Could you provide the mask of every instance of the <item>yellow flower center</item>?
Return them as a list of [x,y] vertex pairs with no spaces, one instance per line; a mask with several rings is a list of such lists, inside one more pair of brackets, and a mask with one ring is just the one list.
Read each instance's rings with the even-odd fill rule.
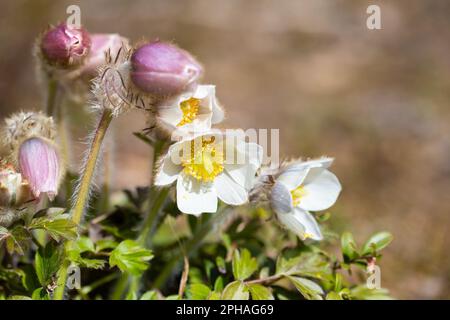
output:
[[194,98],[190,98],[190,99],[182,101],[180,104],[180,108],[183,114],[183,118],[181,120],[177,125],[178,127],[190,123],[195,119],[198,114],[200,103],[200,99]]
[[302,198],[307,194],[307,192],[301,184],[300,186],[293,190],[291,192],[292,197],[293,201],[293,205],[296,206],[300,204]]
[[224,156],[222,148],[217,148],[215,141],[215,137],[213,136],[208,140],[205,138],[201,138],[201,146],[199,141],[193,140],[190,143],[190,154],[182,159],[183,172],[203,182],[209,182],[214,180],[214,178],[222,172],[224,168]]

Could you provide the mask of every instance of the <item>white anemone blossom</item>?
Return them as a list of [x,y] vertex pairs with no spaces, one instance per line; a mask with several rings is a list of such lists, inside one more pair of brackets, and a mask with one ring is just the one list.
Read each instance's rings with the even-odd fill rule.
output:
[[280,223],[295,233],[303,240],[310,238],[314,240],[322,240],[323,238],[321,231],[316,221],[310,211],[319,211],[326,210],[334,204],[341,190],[341,186],[336,176],[327,169],[331,164],[334,159],[327,158],[302,162],[295,162],[284,167],[280,171],[275,177],[276,179],[271,191],[271,205]]
[[216,124],[222,121],[224,117],[224,112],[217,99],[215,93],[215,85],[198,85],[194,91],[190,92],[186,92],[169,101],[168,105],[159,106],[157,118],[162,127],[170,131],[193,132],[208,132],[211,128],[212,124]]
[[256,172],[261,165],[263,153],[262,147],[255,143],[247,143],[244,138],[229,131],[221,132],[216,130],[206,133],[193,135],[171,145],[167,154],[163,157],[161,165],[155,177],[155,185],[160,186],[169,185],[176,181],[177,204],[180,211],[184,213],[196,215],[207,212],[212,213],[217,211],[218,199],[229,205],[242,205],[248,201],[248,192],[252,185]]

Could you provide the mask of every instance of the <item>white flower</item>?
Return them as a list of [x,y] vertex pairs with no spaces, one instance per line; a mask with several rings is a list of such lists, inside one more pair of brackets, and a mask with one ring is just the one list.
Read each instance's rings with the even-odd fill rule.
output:
[[215,85],[198,85],[194,92],[190,92],[184,93],[172,100],[170,105],[162,106],[158,107],[158,119],[163,127],[170,131],[193,132],[208,132],[211,128],[212,124],[216,124],[222,121],[224,117],[224,113],[222,108],[218,102],[215,93]]
[[177,203],[179,210],[185,213],[197,215],[206,212],[217,212],[218,198],[228,205],[242,205],[248,201],[248,191],[252,185],[255,174],[262,161],[262,147],[255,143],[246,143],[243,137],[226,132],[211,131],[207,133],[194,135],[171,145],[167,154],[162,160],[161,166],[155,178],[155,185],[160,186],[168,185],[176,181]]
[[279,221],[284,225],[302,238],[303,240],[309,238],[320,241],[323,237],[316,221],[309,211],[317,211],[326,210],[334,204],[341,190],[341,186],[336,176],[326,169],[331,165],[333,159],[327,158],[318,159],[305,162],[297,162],[289,165],[282,169],[277,176],[271,192],[271,205],[275,212]]

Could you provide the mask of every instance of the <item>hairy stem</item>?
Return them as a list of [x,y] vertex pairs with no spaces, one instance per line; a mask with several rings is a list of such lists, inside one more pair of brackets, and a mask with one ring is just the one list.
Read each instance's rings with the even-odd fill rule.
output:
[[58,91],[58,81],[52,78],[48,78],[47,91],[47,95],[46,112],[48,116],[53,116],[55,111]]
[[[78,191],[74,205],[72,209],[72,221],[79,226],[89,197],[92,179],[94,175],[103,140],[107,131],[109,125],[112,119],[111,110],[105,109],[101,117],[98,125],[96,129],[95,134],[90,147],[89,152],[80,181]],[[67,279],[67,270],[70,265],[70,260],[65,259],[58,273],[57,287],[53,299],[56,300],[62,300],[64,296],[65,287]],[[70,249],[74,242],[70,241],[66,243],[65,248],[66,252]]]

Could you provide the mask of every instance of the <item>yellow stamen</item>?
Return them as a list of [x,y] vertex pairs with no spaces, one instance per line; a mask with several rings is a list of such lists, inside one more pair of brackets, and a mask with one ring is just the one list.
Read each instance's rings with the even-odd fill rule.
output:
[[177,124],[178,127],[190,123],[197,117],[199,109],[200,103],[200,99],[194,98],[190,98],[190,99],[182,101],[180,104],[180,108],[183,113],[183,117],[181,121]]
[[214,135],[210,140],[205,140],[205,138],[201,138],[201,146],[199,145],[199,141],[193,140],[190,143],[190,154],[182,159],[183,172],[203,182],[209,182],[214,180],[214,178],[222,172],[224,168],[224,155],[222,149],[216,147]]
[[307,193],[303,186],[300,186],[295,189],[291,191],[291,193],[293,201],[293,205],[296,206],[300,204],[301,198],[303,198]]

